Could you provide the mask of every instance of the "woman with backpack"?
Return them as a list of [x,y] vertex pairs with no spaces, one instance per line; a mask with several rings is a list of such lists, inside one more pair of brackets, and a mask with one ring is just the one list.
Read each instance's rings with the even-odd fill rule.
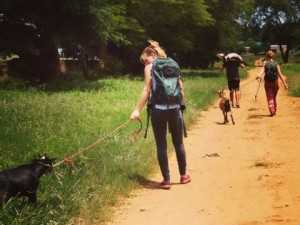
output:
[[274,59],[275,54],[272,50],[268,50],[266,54],[266,58],[264,64],[264,68],[261,74],[256,78],[261,82],[263,74],[264,76],[265,86],[265,90],[267,98],[268,106],[270,113],[271,117],[276,115],[277,109],[277,99],[276,99],[279,88],[279,84],[278,79],[280,79],[285,88],[288,89],[288,86],[282,73],[280,66]]
[[172,137],[172,141],[175,148],[180,175],[180,183],[183,184],[189,183],[191,180],[190,176],[186,174],[186,156],[183,141],[183,129],[182,104],[181,105],[184,95],[183,84],[178,64],[172,59],[168,58],[164,50],[160,47],[158,42],[153,41],[149,41],[150,45],[144,49],[139,60],[145,65],[144,72],[144,77],[145,81],[143,91],[134,111],[132,113],[130,119],[135,120],[140,118],[140,114],[147,102],[150,107],[151,120],[157,148],[157,155],[163,179],[163,180],[160,184],[160,188],[165,189],[170,189],[171,187],[167,147],[167,129],[168,127]]

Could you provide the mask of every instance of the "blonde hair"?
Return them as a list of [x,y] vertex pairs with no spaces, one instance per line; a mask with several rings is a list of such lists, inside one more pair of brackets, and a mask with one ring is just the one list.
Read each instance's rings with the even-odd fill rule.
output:
[[156,56],[159,58],[167,58],[167,55],[165,51],[159,44],[159,42],[152,40],[148,40],[149,46],[144,49],[140,57],[140,60],[143,64],[144,62],[146,57],[151,55]]
[[266,53],[266,59],[269,60],[273,59],[275,55],[275,54],[272,50],[268,50]]

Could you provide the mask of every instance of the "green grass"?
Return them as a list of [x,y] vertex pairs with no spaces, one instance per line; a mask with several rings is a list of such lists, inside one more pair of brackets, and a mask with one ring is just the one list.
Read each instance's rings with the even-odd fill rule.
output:
[[[92,82],[88,82],[77,78],[66,82],[54,82],[49,85],[36,88],[29,88],[21,82],[9,81],[1,84],[0,97],[0,170],[28,162],[39,153],[46,153],[60,160],[66,155],[93,142],[100,136],[106,134],[123,122],[127,120],[139,96],[143,86],[142,80],[125,77],[116,79],[105,79]],[[74,170],[61,166],[57,171],[62,177],[53,174],[42,178],[38,196],[39,202],[37,206],[31,206],[19,199],[12,200],[0,210],[0,225],[45,225],[66,224],[73,218],[79,216],[94,222],[103,222],[109,218],[111,206],[117,204],[119,196],[127,196],[133,188],[137,187],[140,176],[146,178],[157,163],[152,132],[146,140],[142,138],[142,134],[137,138],[128,135],[139,126],[132,122],[129,127],[123,130],[115,137],[98,146],[92,151],[87,154],[76,159]],[[217,72],[202,72],[198,74],[193,74],[189,71],[185,71],[185,83],[188,109],[186,115],[188,123],[192,121],[196,114],[214,100],[217,89],[225,85],[225,77]]]
[[255,61],[257,60],[257,56],[256,55],[252,53],[247,53],[249,54],[242,54],[242,56],[244,60],[247,65],[247,66],[252,67],[254,67]]
[[288,77],[289,91],[289,93],[293,96],[300,97],[300,64],[286,64],[288,65],[284,65],[283,69],[283,73]]

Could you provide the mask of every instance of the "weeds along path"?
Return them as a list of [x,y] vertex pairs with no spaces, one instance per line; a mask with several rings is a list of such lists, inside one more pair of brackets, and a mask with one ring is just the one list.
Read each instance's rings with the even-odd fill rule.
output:
[[[208,111],[204,112],[189,132],[189,138],[185,141],[188,157],[189,171],[192,176],[193,182],[187,185],[176,185],[179,179],[175,157],[171,156],[171,165],[172,181],[175,183],[170,191],[159,190],[154,188],[152,181],[144,182],[144,188],[137,192],[118,209],[111,224],[116,225],[248,225],[299,225],[300,197],[300,154],[299,150],[300,142],[300,100],[287,96],[285,91],[281,89],[279,99],[279,112],[275,118],[268,117],[264,89],[260,91],[257,102],[253,101],[258,82],[248,82],[254,79],[260,69],[253,69],[242,87],[243,97],[240,110],[233,110],[237,126],[227,125],[218,125],[223,120],[216,103]],[[160,175],[152,177],[153,181],[160,181]]]

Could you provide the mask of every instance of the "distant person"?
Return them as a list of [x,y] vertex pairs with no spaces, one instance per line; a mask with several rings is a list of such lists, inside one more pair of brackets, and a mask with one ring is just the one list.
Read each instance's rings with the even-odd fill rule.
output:
[[267,98],[268,106],[270,112],[270,116],[275,116],[277,111],[277,99],[276,99],[279,88],[278,78],[279,79],[280,79],[285,88],[288,89],[288,86],[285,80],[284,76],[281,71],[280,65],[274,60],[275,53],[271,50],[267,51],[263,69],[261,73],[257,78],[257,79],[261,81],[262,80],[262,76],[264,76],[265,86],[265,90]]
[[57,48],[58,54],[60,58],[64,57],[64,52],[63,48],[58,48],[58,50]]
[[[156,143],[158,159],[163,178],[163,180],[160,184],[160,188],[165,189],[171,189],[167,147],[167,129],[168,127],[172,137],[173,144],[175,148],[180,175],[180,183],[183,184],[189,183],[191,180],[190,176],[186,174],[186,155],[183,140],[183,120],[181,108],[184,95],[183,83],[181,79],[181,75],[179,67],[177,63],[166,55],[165,51],[160,46],[158,42],[153,41],[149,41],[150,45],[143,50],[140,59],[145,66],[144,73],[145,82],[143,91],[135,109],[132,113],[130,118],[133,120],[140,118],[140,113],[149,99],[151,120]],[[168,84],[166,87],[164,83],[167,79]],[[173,86],[173,91],[168,89]]]
[[85,49],[82,45],[78,44],[75,50],[76,56],[83,73],[85,77],[88,77],[89,75],[89,70],[88,66],[89,64],[88,60],[89,62],[89,57],[86,50]]
[[230,100],[233,108],[234,107],[240,108],[240,76],[239,69],[240,67],[244,68],[245,64],[242,57],[239,54],[235,53],[230,53],[225,55],[223,54],[219,54],[219,55],[223,60],[223,69],[226,69],[226,73],[228,82],[228,87],[230,91]]

